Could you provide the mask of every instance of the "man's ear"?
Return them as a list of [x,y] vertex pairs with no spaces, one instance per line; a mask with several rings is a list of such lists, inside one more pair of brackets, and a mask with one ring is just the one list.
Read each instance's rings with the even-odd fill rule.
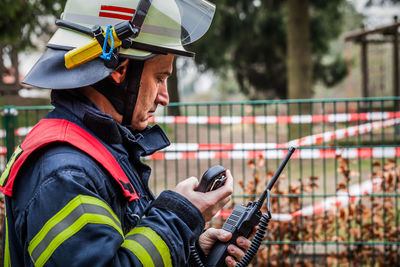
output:
[[113,79],[115,83],[119,84],[123,82],[126,76],[127,68],[129,63],[129,59],[126,59],[119,67],[110,74],[111,78]]

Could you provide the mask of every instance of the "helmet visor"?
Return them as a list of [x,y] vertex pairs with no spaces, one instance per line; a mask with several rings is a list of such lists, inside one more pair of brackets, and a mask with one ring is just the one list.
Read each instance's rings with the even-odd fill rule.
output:
[[206,33],[210,26],[215,12],[215,5],[205,0],[177,0],[173,1],[157,0],[153,0],[146,16],[141,32],[135,41],[140,41],[144,36],[148,44],[160,45],[169,47],[180,46],[192,43],[200,38]]
[[213,17],[215,13],[215,5],[207,1],[203,0],[177,0],[176,2],[180,11],[181,17],[181,40],[183,45],[189,44],[197,40],[203,36],[208,30],[212,22]]

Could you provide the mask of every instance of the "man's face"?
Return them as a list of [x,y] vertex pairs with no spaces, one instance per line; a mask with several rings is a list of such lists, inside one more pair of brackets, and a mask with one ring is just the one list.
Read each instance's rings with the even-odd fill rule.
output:
[[169,102],[169,97],[167,89],[167,79],[172,73],[174,55],[159,55],[146,61],[142,73],[140,87],[137,100],[132,119],[132,128],[136,130],[144,130],[148,124],[148,120],[152,117],[159,103],[165,107]]

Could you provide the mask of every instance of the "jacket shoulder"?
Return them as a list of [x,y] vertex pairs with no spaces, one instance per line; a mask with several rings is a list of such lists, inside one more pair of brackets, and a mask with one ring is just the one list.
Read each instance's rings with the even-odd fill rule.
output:
[[103,188],[111,186],[109,181],[107,172],[101,167],[101,165],[86,153],[68,144],[60,143],[54,143],[36,151],[30,155],[20,171],[15,182],[13,199],[17,202],[22,209],[32,199],[43,192],[52,192],[57,193],[67,192],[80,194],[79,190],[89,190],[97,192]]
[[51,173],[70,168],[77,169],[81,169],[81,170],[89,173],[98,174],[97,172],[104,173],[103,169],[99,163],[89,155],[83,151],[67,143],[57,142],[58,143],[51,144],[41,151],[36,152],[40,155],[30,155],[34,158],[39,157],[38,163],[40,163],[40,168],[41,176],[45,177],[51,174]]

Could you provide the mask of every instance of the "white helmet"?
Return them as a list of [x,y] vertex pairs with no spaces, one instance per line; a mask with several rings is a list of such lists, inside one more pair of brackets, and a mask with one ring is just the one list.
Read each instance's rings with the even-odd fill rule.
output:
[[[126,43],[114,50],[118,56],[138,60],[145,60],[157,54],[172,54],[186,56],[194,56],[194,53],[185,50],[182,46],[198,40],[208,30],[215,12],[215,5],[205,0],[102,0],[98,1],[76,0],[68,0],[61,18],[57,23],[60,27],[51,38],[47,45],[48,49],[24,79],[24,83],[43,88],[60,89],[75,88],[89,85],[101,80],[106,77],[114,70],[116,66],[104,66],[103,61],[97,55],[83,62],[87,62],[78,67],[69,69],[65,68],[65,61],[64,57],[67,51],[80,49],[95,41],[92,31],[94,25],[98,25],[105,30],[109,26],[113,26],[114,31],[120,33]],[[130,32],[126,32],[128,24]],[[125,28],[117,26],[122,24]],[[108,38],[109,47],[111,42]],[[85,49],[83,54],[88,53]]]

